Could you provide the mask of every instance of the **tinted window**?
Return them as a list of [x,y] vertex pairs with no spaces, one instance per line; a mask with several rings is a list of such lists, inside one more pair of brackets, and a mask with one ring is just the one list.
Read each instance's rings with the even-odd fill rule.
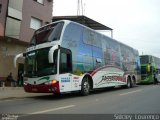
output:
[[48,55],[50,48],[45,48],[37,50],[27,53],[26,52],[25,61],[25,76],[30,77],[37,76],[41,76],[55,74],[57,73],[57,51],[54,52],[54,63],[49,63],[48,59]]
[[141,64],[148,64],[149,62],[149,56],[140,56],[140,60]]
[[100,47],[102,47],[102,43],[101,42],[102,36],[99,34],[88,29],[85,29],[84,32],[84,39],[83,39],[86,44],[92,45],[98,47],[102,48]]
[[63,26],[64,23],[62,22],[58,23],[57,23],[46,26],[41,28],[36,31],[31,41],[32,42],[30,43],[35,45],[36,44],[40,44],[46,42],[54,41],[55,40],[59,40],[61,35],[61,33]]
[[63,50],[61,50],[60,59],[60,73],[67,73],[72,71],[72,63],[71,52],[68,50],[61,49]]

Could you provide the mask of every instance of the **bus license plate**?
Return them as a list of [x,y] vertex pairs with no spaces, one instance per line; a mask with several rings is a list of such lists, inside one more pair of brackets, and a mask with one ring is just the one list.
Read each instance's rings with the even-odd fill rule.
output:
[[35,88],[32,88],[33,93],[34,92],[39,91]]

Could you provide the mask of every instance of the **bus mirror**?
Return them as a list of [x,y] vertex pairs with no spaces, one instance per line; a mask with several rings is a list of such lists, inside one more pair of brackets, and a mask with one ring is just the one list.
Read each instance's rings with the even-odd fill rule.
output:
[[19,57],[23,57],[23,53],[21,53],[17,55],[14,57],[14,66],[16,69],[16,62]]
[[56,46],[51,47],[49,51],[48,57],[49,63],[54,63],[53,58],[54,51],[59,48],[59,45],[54,45]]

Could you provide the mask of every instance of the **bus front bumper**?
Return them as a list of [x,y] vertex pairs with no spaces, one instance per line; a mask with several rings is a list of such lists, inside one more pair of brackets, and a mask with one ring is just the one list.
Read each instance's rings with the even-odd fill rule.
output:
[[26,84],[28,85],[24,85],[24,89],[26,92],[33,93],[59,93],[60,92],[59,89],[59,84],[57,85],[58,84],[45,85],[41,84],[43,85],[36,85]]
[[141,79],[141,82],[139,83],[144,84],[149,84],[153,83],[152,77],[150,76],[146,77],[142,77]]

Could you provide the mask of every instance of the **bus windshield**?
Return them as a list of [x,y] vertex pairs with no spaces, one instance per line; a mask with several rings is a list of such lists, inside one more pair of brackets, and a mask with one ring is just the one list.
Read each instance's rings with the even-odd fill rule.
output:
[[151,61],[149,61],[149,56],[140,56],[140,60],[141,64],[147,64]]
[[42,49],[37,50],[30,52],[26,53],[25,58],[25,77],[40,77],[42,76],[56,74],[57,72],[57,51],[54,52],[54,63],[49,63],[48,59],[48,55],[50,48],[44,48]]
[[63,26],[64,22],[58,22],[60,23],[56,23],[45,26],[35,31],[35,32],[31,40],[31,41],[30,45],[34,45],[41,44],[41,43],[53,41],[61,39],[60,38],[61,33]]

